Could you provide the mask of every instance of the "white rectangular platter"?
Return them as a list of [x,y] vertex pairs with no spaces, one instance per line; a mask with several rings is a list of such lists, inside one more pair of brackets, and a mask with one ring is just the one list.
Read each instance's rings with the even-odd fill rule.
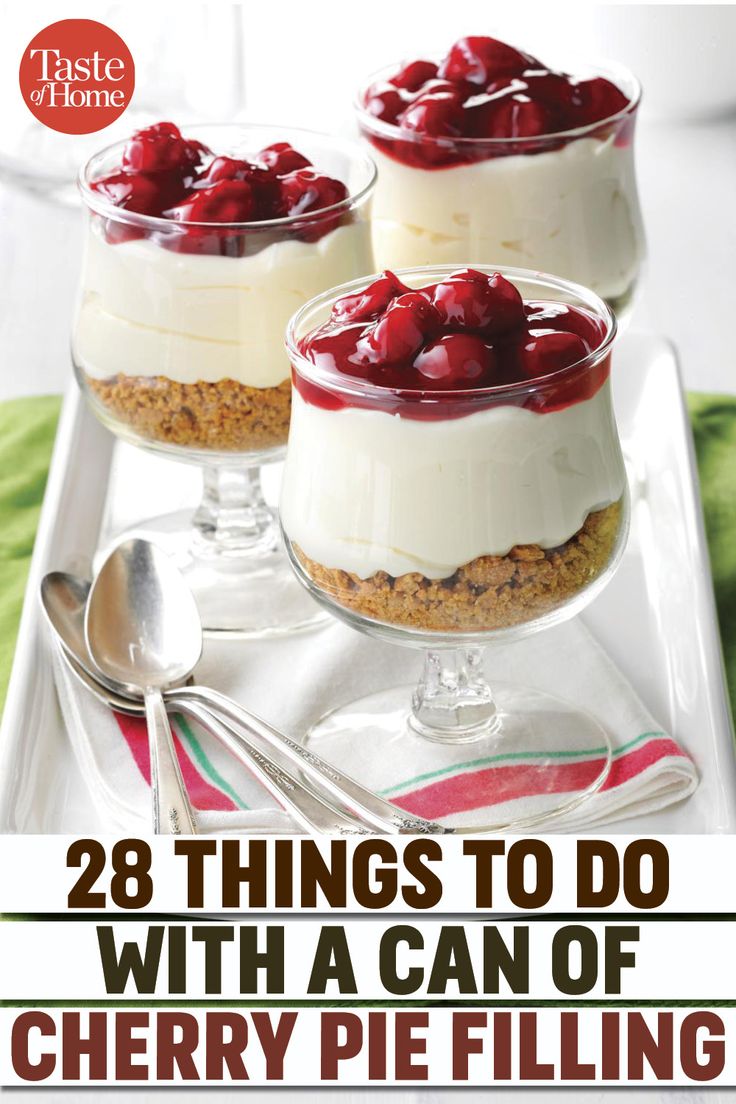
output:
[[[694,757],[701,774],[700,786],[689,800],[664,812],[616,823],[615,832],[656,833],[736,832],[736,763],[691,435],[674,350],[663,338],[630,332],[621,339],[614,358],[615,405],[631,482],[633,512],[632,535],[621,567],[610,585],[582,616],[654,714]],[[195,469],[159,459],[116,442],[95,420],[73,386],[65,399],[31,570],[7,702],[0,733],[0,832],[92,832],[101,830],[99,818],[76,763],[58,710],[37,589],[44,572],[57,569],[87,573],[101,538],[147,517],[197,501],[198,481]],[[272,470],[265,488],[275,494],[279,471]],[[273,695],[288,694],[288,672],[281,687],[272,688]],[[311,647],[309,634],[302,637],[304,649]],[[228,648],[248,647],[235,641]]]

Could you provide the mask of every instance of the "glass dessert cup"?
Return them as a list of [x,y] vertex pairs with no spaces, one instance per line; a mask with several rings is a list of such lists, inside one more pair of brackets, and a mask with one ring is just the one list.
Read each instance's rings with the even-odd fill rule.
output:
[[96,416],[122,440],[168,458],[201,466],[205,491],[199,508],[142,521],[135,529],[173,554],[192,586],[206,632],[254,636],[278,634],[310,626],[325,615],[296,582],[284,552],[276,511],[265,503],[260,481],[261,467],[284,459],[292,392],[282,334],[289,317],[300,304],[333,284],[373,269],[368,210],[376,172],[371,159],[354,143],[312,132],[272,126],[208,125],[194,128],[194,136],[220,155],[245,159],[272,143],[288,143],[312,161],[316,169],[345,183],[348,196],[340,202],[308,213],[251,222],[193,222],[135,213],[114,205],[91,186],[121,165],[121,142],[95,155],[80,173],[80,187],[86,210],[86,250],[72,338],[73,363],[80,386]]
[[[286,339],[293,365],[294,403],[281,500],[281,519],[290,560],[300,581],[334,616],[365,634],[424,651],[424,669],[417,686],[389,687],[333,710],[308,730],[307,746],[406,809],[462,831],[515,830],[550,822],[578,806],[605,783],[611,765],[611,739],[597,720],[574,704],[530,688],[485,679],[483,648],[501,647],[575,616],[604,588],[621,558],[628,533],[629,511],[625,471],[611,403],[609,364],[617,326],[612,311],[596,294],[563,280],[517,269],[501,271],[527,299],[554,301],[585,309],[600,324],[601,344],[582,360],[542,379],[462,391],[401,391],[325,370],[303,355],[303,339],[326,321],[336,300],[366,288],[365,279],[340,287],[308,303],[291,321]],[[396,275],[411,288],[441,281],[454,267],[405,269]],[[573,787],[560,766],[578,764]],[[473,793],[456,780],[471,775],[476,767]]]
[[364,107],[367,90],[398,72],[396,64],[371,75],[354,103],[359,126],[380,172],[373,204],[373,244],[377,268],[398,268],[443,264],[517,266],[555,274],[592,289],[613,308],[621,322],[630,310],[646,249],[635,174],[634,139],[641,88],[636,78],[621,65],[610,63],[572,67],[577,78],[602,77],[614,83],[629,99],[628,107],[607,119],[569,130],[525,138],[438,137],[411,131],[376,117]]

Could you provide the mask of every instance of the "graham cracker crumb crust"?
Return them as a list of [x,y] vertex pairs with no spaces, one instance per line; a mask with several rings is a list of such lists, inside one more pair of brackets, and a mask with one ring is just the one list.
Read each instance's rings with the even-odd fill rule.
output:
[[537,619],[570,601],[601,574],[610,562],[619,535],[622,517],[622,499],[603,509],[590,513],[581,529],[566,543],[553,549],[544,549],[537,545],[516,545],[506,556],[481,556],[462,566],[451,576],[435,581],[415,572],[394,577],[381,570],[366,579],[338,569],[330,569],[310,559],[295,545],[294,550],[305,571],[315,584],[338,604],[379,622],[428,631],[482,631],[506,628]]
[[236,452],[253,451],[285,444],[287,440],[291,405],[291,382],[288,378],[275,387],[258,388],[247,386],[231,379],[183,384],[162,376],[151,377],[119,375],[103,381],[86,376],[87,385],[109,414],[147,440],[175,446]]

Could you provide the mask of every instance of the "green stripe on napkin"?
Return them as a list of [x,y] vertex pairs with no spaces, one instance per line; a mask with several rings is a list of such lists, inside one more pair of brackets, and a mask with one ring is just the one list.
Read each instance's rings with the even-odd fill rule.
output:
[[[0,710],[4,702],[27,575],[60,405],[57,395],[0,402]],[[695,393],[688,396],[701,482],[701,489],[732,708],[736,716],[736,397]]]
[[736,397],[690,393],[688,399],[697,456],[704,513],[726,670],[730,692],[732,713],[736,719]]
[[4,704],[27,577],[61,401],[57,395],[14,400],[0,403],[0,712]]

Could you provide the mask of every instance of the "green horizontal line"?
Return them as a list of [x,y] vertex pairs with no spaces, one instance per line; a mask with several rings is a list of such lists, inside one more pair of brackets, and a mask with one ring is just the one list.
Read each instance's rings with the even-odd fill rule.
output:
[[[524,751],[504,753],[452,765],[422,774],[381,791],[382,796],[388,796],[405,790],[410,786],[444,776],[477,769],[487,765],[503,761],[533,760],[544,757],[559,760],[581,758],[605,754],[606,747],[599,747],[575,751],[560,751],[537,752]],[[660,731],[642,733],[613,751],[613,757],[617,758],[648,738],[666,738],[667,734]]]

